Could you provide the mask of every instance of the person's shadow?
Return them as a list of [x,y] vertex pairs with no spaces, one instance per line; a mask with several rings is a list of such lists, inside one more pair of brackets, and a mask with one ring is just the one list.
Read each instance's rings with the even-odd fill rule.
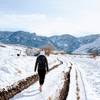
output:
[[[17,95],[17,97],[13,97],[15,98],[11,100],[14,100],[20,98],[27,97],[31,97],[39,94],[40,92],[37,88],[36,90],[28,91],[26,91]],[[31,94],[30,95],[30,93],[31,93]]]

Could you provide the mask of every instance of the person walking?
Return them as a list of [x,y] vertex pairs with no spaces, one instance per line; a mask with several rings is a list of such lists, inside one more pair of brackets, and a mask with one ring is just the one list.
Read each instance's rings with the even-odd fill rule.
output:
[[40,87],[39,86],[40,93],[42,91],[42,87],[44,83],[45,75],[47,71],[49,71],[47,58],[46,57],[44,51],[42,51],[39,56],[38,56],[36,60],[35,67],[34,71],[36,72],[37,69],[39,77],[39,81]]

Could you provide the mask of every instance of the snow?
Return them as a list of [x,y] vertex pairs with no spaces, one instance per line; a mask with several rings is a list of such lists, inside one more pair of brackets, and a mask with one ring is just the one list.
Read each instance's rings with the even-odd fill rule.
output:
[[94,42],[82,45],[80,48],[76,49],[73,53],[86,54],[87,54],[88,50],[92,49],[97,50],[95,49],[99,50],[100,48],[100,43],[99,45],[100,41],[100,38],[99,38],[94,41]]
[[76,82],[75,77],[76,73],[75,75],[75,69],[73,67],[70,75],[70,86],[68,96],[66,100],[77,100],[76,97]]
[[[25,78],[37,73],[34,72],[35,60],[36,62],[36,57],[23,56],[22,54],[22,56],[18,56],[16,55],[18,51],[17,52],[16,47],[12,47],[8,46],[5,48],[0,47],[0,52],[1,50],[0,55],[0,89],[7,88],[5,87],[10,86],[16,82],[18,82],[20,80],[25,79]],[[60,63],[59,62],[56,57],[55,58],[52,54],[50,57],[47,57],[49,65],[49,68],[53,67],[53,65],[58,64],[56,63]],[[19,47],[18,49],[20,49]]]
[[[100,86],[100,70],[99,72],[100,66],[100,57],[98,57],[95,59],[89,58],[89,56],[75,56],[77,57],[71,56],[70,60],[71,58],[71,61],[76,65],[74,66],[78,66],[77,67],[81,73],[83,80],[86,92],[87,100],[100,100],[100,88],[99,90]],[[81,87],[82,89],[82,86]]]
[[[10,100],[52,100],[57,100],[58,97],[61,89],[62,89],[64,82],[64,73],[69,71],[70,63],[70,62],[73,64],[72,69],[70,75],[70,83],[68,97],[67,96],[66,100],[77,100],[77,94],[76,96],[77,90],[76,92],[77,85],[76,87],[76,82],[78,82],[78,86],[80,90],[79,92],[80,100],[100,100],[100,61],[100,57],[98,57],[95,59],[88,57],[90,56],[82,55],[60,55],[62,54],[54,55],[53,54],[48,57],[49,56],[47,56],[49,67],[49,68],[54,67],[52,66],[61,63],[58,61],[60,60],[63,61],[63,64],[58,67],[54,69],[48,73],[46,75],[45,81],[43,87],[43,91],[41,92],[39,92],[39,84],[38,80],[35,84],[32,85],[28,88],[23,91],[12,98]],[[14,84],[20,80],[25,79],[25,78],[37,73],[38,72],[34,72],[34,69],[36,58],[35,56],[26,56],[24,53],[25,49],[24,47],[20,47],[7,45],[6,47],[0,47],[0,89],[4,89],[3,88],[7,89],[7,86],[12,86],[10,85]],[[18,50],[20,50],[22,51],[22,55],[21,56],[17,56]],[[78,76],[77,81],[76,79],[76,71]],[[57,60],[58,58],[59,60]]]
[[[52,100],[57,100],[57,96],[59,95],[60,90],[63,86],[64,82],[64,73],[69,71],[68,64],[66,64],[67,62],[63,64],[64,65],[61,65],[57,68],[52,71],[46,75],[45,84],[44,82],[43,88],[43,92],[39,92],[38,88],[39,86],[37,81],[34,85],[31,86],[27,89],[15,96],[14,98],[10,99],[11,100],[49,100],[50,97],[51,99]],[[67,69],[66,67],[67,65]],[[37,91],[34,91],[35,90]]]

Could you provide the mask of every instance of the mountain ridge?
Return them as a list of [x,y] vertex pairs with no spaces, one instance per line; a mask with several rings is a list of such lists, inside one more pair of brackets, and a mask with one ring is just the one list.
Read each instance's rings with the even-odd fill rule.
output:
[[85,36],[81,37],[76,37],[69,34],[57,35],[52,36],[48,37],[44,36],[40,36],[35,33],[33,33],[22,31],[17,31],[13,32],[7,31],[0,31],[0,42],[8,44],[18,44],[30,47],[35,47],[40,48],[50,44],[56,48],[58,50],[62,50],[66,52],[72,52],[80,48],[81,46],[89,44],[95,41],[100,37],[100,34],[92,35]]

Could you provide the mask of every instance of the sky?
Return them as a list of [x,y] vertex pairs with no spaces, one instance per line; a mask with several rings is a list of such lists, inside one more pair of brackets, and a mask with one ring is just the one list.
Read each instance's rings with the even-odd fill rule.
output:
[[100,27],[99,29],[100,23],[100,0],[0,0],[0,30],[3,31],[16,31],[21,30],[25,31],[34,32],[38,34],[38,35],[51,36],[51,35],[70,34],[76,36],[82,36],[92,34],[99,34],[100,32]]

